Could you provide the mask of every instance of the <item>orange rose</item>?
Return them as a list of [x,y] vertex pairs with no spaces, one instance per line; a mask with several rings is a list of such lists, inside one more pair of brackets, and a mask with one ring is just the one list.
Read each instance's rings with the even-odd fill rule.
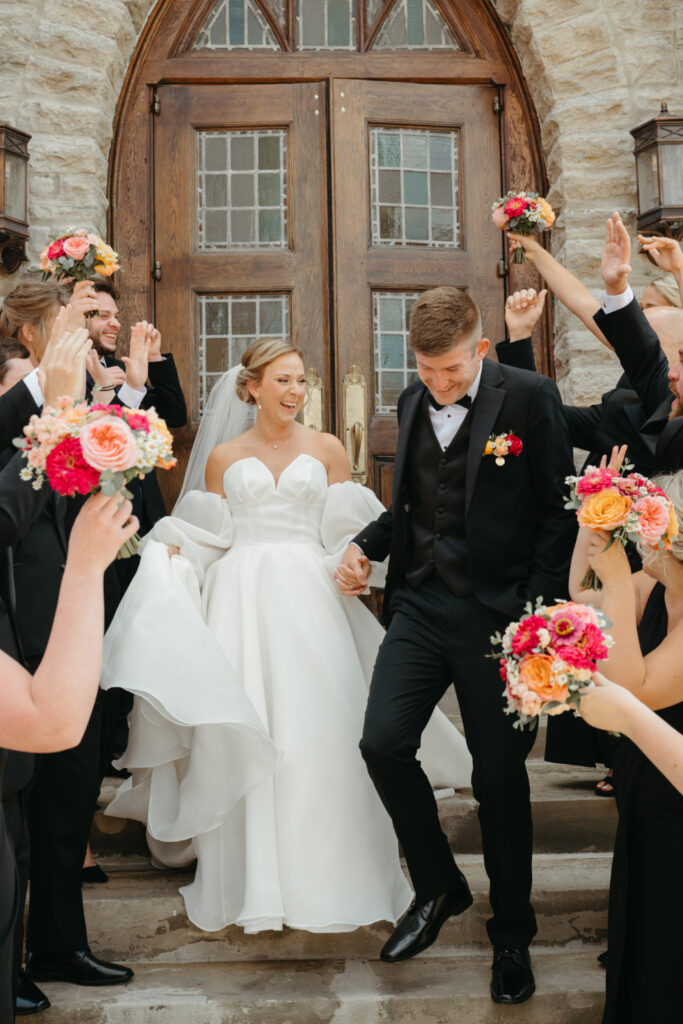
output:
[[619,494],[616,488],[607,488],[597,493],[592,495],[585,500],[577,513],[577,517],[580,524],[590,529],[612,531],[625,524],[629,512],[633,504],[632,499],[627,496]]
[[565,701],[568,695],[567,687],[558,681],[553,670],[553,658],[546,654],[532,654],[526,656],[522,661],[520,666],[519,681],[528,689],[544,701]]
[[134,436],[130,429],[122,420],[112,416],[104,416],[86,425],[81,431],[80,440],[84,458],[89,465],[102,471],[109,470],[116,472],[127,470],[135,466],[138,460],[138,451]]
[[671,503],[669,513],[669,522],[664,537],[665,541],[672,541],[677,537],[679,530],[679,525],[673,504]]

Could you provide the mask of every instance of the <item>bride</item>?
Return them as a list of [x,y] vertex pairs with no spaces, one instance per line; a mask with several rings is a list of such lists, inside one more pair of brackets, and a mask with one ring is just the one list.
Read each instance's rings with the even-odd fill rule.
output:
[[[269,338],[253,343],[235,368],[214,388],[194,447],[180,499],[171,516],[161,520],[144,540],[140,567],[106,636],[102,686],[121,686],[135,694],[128,750],[120,763],[131,771],[107,813],[144,822],[155,864],[177,867],[197,861],[195,879],[181,890],[190,920],[208,932],[236,922],[249,933],[289,926],[316,932],[345,931],[380,920],[397,921],[411,900],[391,822],[371,784],[358,748],[371,673],[383,630],[361,601],[340,596],[333,575],[350,536],[383,509],[371,491],[351,482],[348,458],[338,438],[310,430],[295,421],[307,394],[301,352],[286,341]],[[471,764],[463,739],[438,710],[425,733],[423,762],[433,785],[468,786]],[[374,565],[370,583],[381,586],[383,567]]]

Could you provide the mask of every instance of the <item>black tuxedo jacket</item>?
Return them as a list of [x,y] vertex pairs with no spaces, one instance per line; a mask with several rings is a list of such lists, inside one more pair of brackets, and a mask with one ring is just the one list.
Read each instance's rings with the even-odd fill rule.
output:
[[[637,470],[648,476],[652,470],[656,441],[667,422],[672,400],[668,384],[668,364],[657,337],[635,299],[626,308],[610,314],[599,311],[595,316],[595,322],[615,350],[625,372],[615,388],[603,394],[600,402],[587,407],[563,406],[572,445],[590,452],[584,465],[598,465],[603,454],[609,455],[614,445],[628,444],[627,458]],[[496,347],[500,363],[536,370],[530,338],[515,343],[503,342]]]
[[[147,409],[153,406],[170,428],[183,427],[188,419],[185,400],[172,354],[166,354],[163,360],[149,363],[148,368],[150,386],[141,404],[141,408]],[[132,481],[129,488],[133,494],[133,511],[140,521],[140,535],[147,533],[160,518],[164,517],[167,513],[155,471],[151,471],[142,481]],[[115,365],[125,369],[125,363],[111,357],[105,357],[105,361],[108,366]]]
[[[465,479],[466,531],[474,593],[480,602],[513,618],[520,614],[526,601],[541,595],[548,601],[566,595],[569,565],[576,531],[575,515],[564,508],[567,491],[564,480],[574,469],[558,390],[550,378],[503,366],[487,359],[483,363],[479,390],[473,409]],[[391,508],[357,535],[355,541],[371,560],[381,561],[390,555],[384,605],[386,623],[391,619],[391,592],[404,575],[410,558],[411,493],[407,470],[407,454],[412,429],[426,389],[420,381],[403,391],[398,404],[399,435],[395,463]],[[519,456],[508,455],[503,466],[497,466],[494,456],[482,454],[490,434],[513,433],[521,439],[524,448]]]

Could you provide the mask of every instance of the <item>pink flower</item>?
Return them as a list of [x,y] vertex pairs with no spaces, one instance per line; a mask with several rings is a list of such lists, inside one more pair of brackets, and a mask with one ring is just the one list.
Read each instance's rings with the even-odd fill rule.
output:
[[72,236],[64,240],[63,245],[64,253],[68,256],[77,261],[82,260],[89,250],[91,244],[87,238]]
[[510,218],[505,211],[504,207],[500,206],[493,211],[492,218],[493,223],[498,229],[505,230]]
[[49,246],[47,250],[47,256],[48,260],[55,260],[64,255],[63,239],[58,239]]
[[551,636],[551,644],[559,646],[575,643],[578,637],[582,635],[586,624],[574,611],[571,605],[567,605],[562,609],[552,614],[549,625],[549,629]]
[[546,619],[541,616],[532,614],[521,621],[512,641],[512,650],[514,654],[518,656],[532,651],[539,645],[539,631],[547,627]]
[[123,471],[134,467],[138,460],[138,451],[134,436],[125,422],[112,416],[105,416],[86,425],[81,431],[80,440],[84,458],[90,465],[99,470]]
[[507,214],[510,219],[520,217],[529,208],[530,204],[528,200],[520,197],[514,197],[509,199],[508,199],[504,206],[505,213]]
[[598,493],[604,489],[612,487],[614,483],[613,476],[607,469],[592,469],[587,472],[578,482],[576,489],[578,495],[583,496]]
[[46,471],[49,482],[52,488],[62,495],[87,494],[95,488],[99,482],[100,474],[97,470],[85,462],[79,439],[74,437],[66,437],[51,451],[46,460]]
[[519,456],[523,449],[523,444],[520,438],[513,434],[506,435],[506,440],[509,444],[510,453],[514,456]]
[[654,546],[659,542],[665,533],[669,523],[669,509],[658,497],[647,496],[638,500],[634,506],[634,512],[638,514],[638,532],[643,541],[647,544]]
[[150,425],[146,415],[144,413],[132,411],[127,409],[125,415],[128,424],[132,430],[139,430],[148,434],[150,431]]

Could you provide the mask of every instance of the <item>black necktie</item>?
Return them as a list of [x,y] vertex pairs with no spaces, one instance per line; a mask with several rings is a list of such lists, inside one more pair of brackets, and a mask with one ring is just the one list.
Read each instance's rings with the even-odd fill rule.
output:
[[[456,404],[468,409],[472,406],[472,398],[468,393],[455,402],[450,404]],[[431,392],[428,391],[429,400],[433,408],[440,411],[444,406],[436,401]]]

